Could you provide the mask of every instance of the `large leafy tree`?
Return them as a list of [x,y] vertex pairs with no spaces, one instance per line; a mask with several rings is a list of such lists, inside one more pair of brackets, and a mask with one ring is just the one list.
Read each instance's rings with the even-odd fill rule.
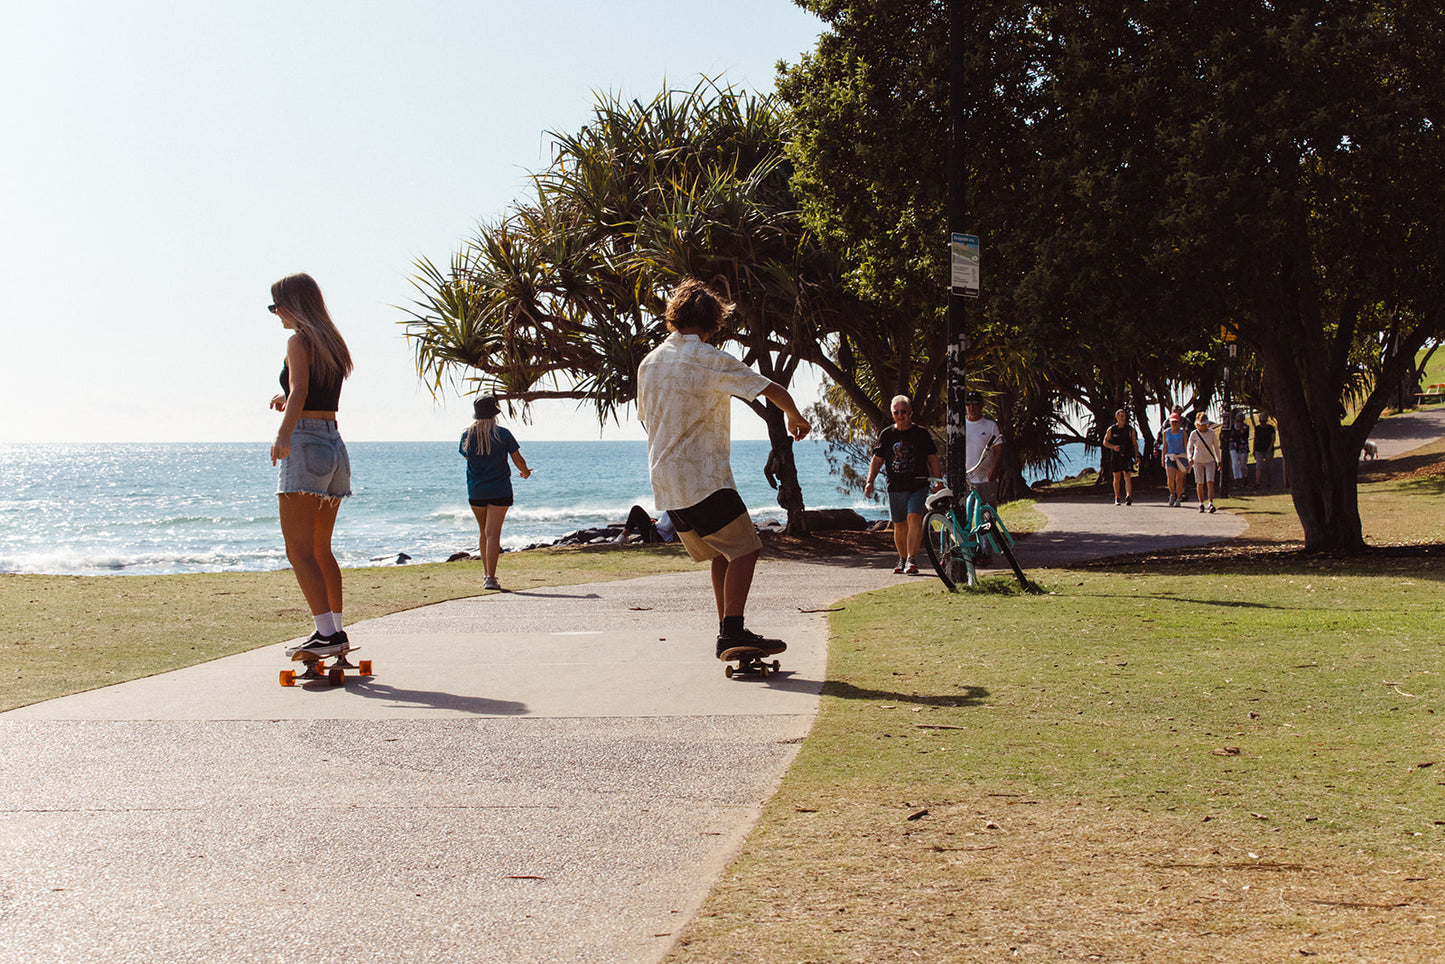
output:
[[[1445,153],[1439,130],[1445,87],[1438,65],[1445,52],[1445,16],[1437,4],[1328,0],[1290,4],[1239,0],[1212,5],[1161,1],[1127,8],[1126,15],[1101,16],[1102,5],[1055,7],[1046,26],[1060,41],[1060,64],[1096,63],[1091,81],[1077,68],[1058,90],[1112,115],[1128,111],[1147,122],[1129,133],[1076,124],[1087,152],[1120,167],[1137,164],[1157,187],[1157,200],[1140,204],[1148,214],[1136,228],[1153,245],[1146,276],[1162,280],[1171,322],[1204,338],[1225,323],[1258,355],[1265,397],[1278,421],[1295,505],[1310,549],[1362,547],[1356,488],[1358,452],[1400,378],[1426,340],[1442,331],[1442,181]],[[1343,402],[1369,385],[1356,418],[1345,424]]]
[[[1231,328],[1252,354],[1235,369],[1259,372],[1260,390],[1279,422],[1295,505],[1312,549],[1362,545],[1355,489],[1357,452],[1422,345],[1441,334],[1442,146],[1439,127],[1444,92],[1441,8],[1416,1],[1317,0],[1293,4],[1256,1],[1045,4],[983,0],[969,7],[976,40],[968,46],[970,216],[986,246],[985,294],[976,312],[971,372],[1020,406],[1012,384],[1045,391],[1104,420],[1121,404],[1141,414],[1181,392],[1206,405],[1221,370],[1220,328]],[[849,278],[857,288],[913,316],[942,285],[942,53],[945,0],[797,0],[831,25],[816,53],[792,69],[781,88],[796,108],[799,182],[811,222],[859,266]],[[918,372],[943,356],[934,334],[925,327]],[[1341,416],[1347,397],[1360,407],[1349,425]]]
[[[1147,304],[1155,289],[1137,287],[1140,245],[1103,244],[1074,213],[1080,207],[1111,210],[1128,199],[1102,196],[1118,190],[1118,182],[1081,183],[1059,176],[1055,132],[1072,118],[1056,110],[1040,73],[1058,44],[1041,27],[1037,5],[1006,0],[980,0],[967,10],[974,38],[958,55],[966,60],[967,167],[969,228],[983,237],[985,256],[984,298],[970,308],[965,362],[970,383],[992,394],[994,412],[1012,442],[1004,495],[1024,493],[1023,464],[1048,465],[1061,439],[1060,404],[1073,403],[1112,423],[1112,410],[1127,400],[1141,407],[1177,377],[1164,374],[1173,338],[1135,337],[1123,329],[1132,318],[1148,318]],[[784,70],[778,88],[793,110],[795,180],[809,224],[849,262],[848,284],[875,310],[867,337],[912,345],[915,355],[876,388],[883,404],[895,392],[911,393],[921,422],[941,424],[947,406],[943,314],[947,280],[948,28],[948,0],[796,0],[829,24],[816,50]],[[869,434],[888,420],[885,408],[835,399],[846,411],[826,423],[840,442]],[[853,347],[845,337],[839,354]],[[1112,229],[1127,236],[1127,224]]]

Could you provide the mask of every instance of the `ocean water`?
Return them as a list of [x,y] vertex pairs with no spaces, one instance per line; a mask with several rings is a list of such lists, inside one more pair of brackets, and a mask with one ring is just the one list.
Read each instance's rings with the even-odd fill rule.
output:
[[[287,566],[279,526],[274,470],[265,443],[105,445],[0,445],[0,572],[153,574],[185,572],[269,570]],[[348,442],[353,468],[353,495],[341,507],[333,544],[343,567],[394,563],[400,552],[419,562],[438,561],[477,544],[477,526],[466,498],[465,465],[453,442]],[[529,480],[512,479],[517,500],[502,531],[504,548],[551,542],[573,531],[621,522],[635,503],[653,511],[644,441],[526,442],[521,450],[534,472]],[[860,496],[841,497],[827,469],[822,443],[804,442],[795,446],[801,481],[809,508],[853,506],[873,518],[883,513]],[[784,517],[760,470],[767,456],[767,442],[742,440],[733,444],[734,474],[755,521]]]
[[[265,443],[159,443],[107,445],[0,444],[0,573],[141,574],[271,570],[287,566],[277,513],[276,478]],[[343,567],[395,564],[400,552],[417,562],[440,561],[477,545],[478,530],[466,498],[465,465],[453,442],[348,442],[353,468],[353,496],[342,504],[332,544]],[[647,469],[645,441],[530,442],[522,438],[522,452],[534,474],[527,480],[512,477],[516,501],[502,530],[504,549],[552,542],[572,532],[622,522],[633,503],[654,511]],[[804,498],[808,508],[853,508],[869,519],[884,519],[887,507],[857,494],[841,495],[827,467],[824,442],[804,441],[794,446]],[[734,441],[732,462],[737,486],[756,522],[786,519],[761,471],[769,449],[765,441]]]

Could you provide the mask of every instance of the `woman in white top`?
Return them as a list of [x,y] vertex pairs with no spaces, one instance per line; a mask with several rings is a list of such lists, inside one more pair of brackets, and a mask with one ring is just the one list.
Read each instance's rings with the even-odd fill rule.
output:
[[1188,456],[1193,465],[1201,513],[1206,512],[1206,487],[1208,496],[1207,511],[1214,514],[1215,508],[1213,501],[1216,475],[1220,459],[1220,449],[1218,437],[1206,413],[1200,412],[1196,418],[1196,427],[1190,434],[1188,442]]

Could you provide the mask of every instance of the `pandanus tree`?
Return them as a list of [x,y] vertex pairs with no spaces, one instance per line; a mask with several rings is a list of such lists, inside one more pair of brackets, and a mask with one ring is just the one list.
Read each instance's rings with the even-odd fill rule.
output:
[[[552,165],[532,178],[535,197],[479,229],[443,267],[422,259],[413,282],[421,293],[405,321],[420,375],[437,391],[448,379],[473,381],[516,403],[564,397],[593,403],[600,423],[621,418],[620,410],[635,399],[637,364],[666,335],[660,317],[668,291],[685,278],[697,278],[714,287],[736,306],[716,344],[740,348],[747,363],[786,387],[802,362],[826,362],[819,325],[826,315],[806,267],[817,257],[795,211],[783,149],[785,120],[770,98],[744,94],[706,80],[689,92],[664,91],[649,103],[600,96],[590,122],[575,134],[555,134]],[[783,414],[768,402],[748,403],[767,423],[773,450],[767,466],[793,531],[801,531],[803,502]]]

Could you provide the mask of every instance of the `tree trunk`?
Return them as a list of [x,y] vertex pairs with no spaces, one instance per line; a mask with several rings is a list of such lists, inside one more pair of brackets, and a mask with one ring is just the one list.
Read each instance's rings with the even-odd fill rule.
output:
[[1356,438],[1362,427],[1341,425],[1335,393],[1308,384],[1308,367],[1300,371],[1289,348],[1278,342],[1263,347],[1265,387],[1278,428],[1278,446],[1287,466],[1291,498],[1304,531],[1306,551],[1359,551],[1365,549],[1357,497],[1358,455],[1363,438]]
[[804,502],[793,451],[794,441],[786,428],[786,418],[783,411],[769,402],[765,407],[764,418],[768,431],[771,449],[764,471],[769,484],[777,491],[777,503],[787,514],[786,533],[796,536],[806,536],[808,531],[804,516]]
[[1033,494],[1023,470],[1022,460],[1015,446],[1006,442],[999,453],[1000,471],[997,480],[997,491],[996,498],[999,505],[1020,499],[1030,498]]

